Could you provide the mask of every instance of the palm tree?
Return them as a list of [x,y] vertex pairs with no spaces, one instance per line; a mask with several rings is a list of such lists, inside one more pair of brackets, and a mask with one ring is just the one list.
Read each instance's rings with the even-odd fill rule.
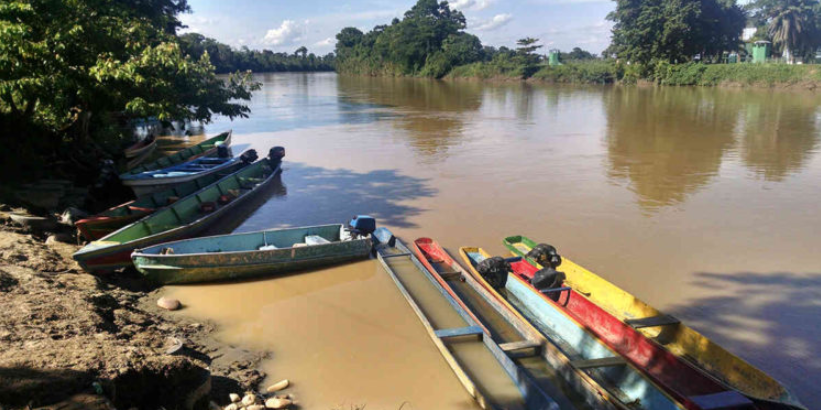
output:
[[816,34],[816,20],[815,9],[816,1],[808,0],[782,0],[775,2],[767,13],[769,18],[768,33],[775,47],[784,53],[790,55],[790,62],[794,62],[795,53],[809,50],[817,44]]

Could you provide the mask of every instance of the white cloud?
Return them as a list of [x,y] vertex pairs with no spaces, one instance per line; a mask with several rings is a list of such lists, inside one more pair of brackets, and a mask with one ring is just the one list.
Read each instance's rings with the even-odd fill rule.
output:
[[317,42],[313,44],[313,46],[322,48],[323,47],[327,47],[332,46],[336,43],[336,39],[333,37],[329,37],[325,39]]
[[496,0],[455,0],[449,3],[451,7],[456,9],[463,10],[482,10],[486,8],[492,4]]
[[291,45],[297,42],[306,40],[306,27],[308,23],[307,19],[302,25],[292,20],[284,20],[278,28],[268,30],[261,42],[267,45],[280,46]]
[[495,30],[509,23],[512,19],[512,15],[507,13],[498,14],[493,17],[489,20],[476,20],[471,23],[470,28],[474,30],[481,31],[490,31]]
[[182,14],[180,17],[180,21],[187,27],[180,30],[180,32],[197,32],[201,33],[208,30],[213,27],[217,26],[220,21],[218,18],[211,18],[189,14]]

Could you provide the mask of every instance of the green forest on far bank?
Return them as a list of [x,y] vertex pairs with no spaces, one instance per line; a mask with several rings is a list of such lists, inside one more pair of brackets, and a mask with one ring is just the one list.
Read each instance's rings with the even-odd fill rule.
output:
[[765,40],[772,42],[772,50],[786,62],[813,62],[821,43],[821,2],[817,0],[753,0],[742,7],[733,0],[615,0],[616,9],[607,16],[614,24],[611,45],[599,56],[578,48],[566,53],[558,53],[560,64],[547,64],[548,57],[541,53],[540,39],[527,37],[518,40],[513,48],[484,46],[477,36],[469,33],[464,15],[444,1],[419,0],[403,17],[365,32],[353,27],[344,28],[337,35],[335,68],[339,73],[366,75],[409,76],[441,78],[516,79],[563,83],[600,83],[649,81],[667,85],[717,85],[722,84],[775,85],[783,83],[821,82],[821,72],[813,65],[766,64],[726,64],[729,54],[740,60],[749,50],[741,39],[742,30],[749,26],[756,32],[751,40]]
[[311,52],[304,46],[297,48],[293,53],[275,52],[268,50],[252,50],[246,47],[237,50],[216,40],[197,33],[187,33],[179,36],[180,42],[183,52],[198,60],[206,52],[217,73],[229,73],[237,71],[270,72],[297,71],[333,71],[335,56],[332,52],[320,57]]

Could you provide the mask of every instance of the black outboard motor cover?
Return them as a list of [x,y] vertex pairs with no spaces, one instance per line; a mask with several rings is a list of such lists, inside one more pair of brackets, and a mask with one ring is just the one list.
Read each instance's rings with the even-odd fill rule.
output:
[[366,215],[359,215],[353,217],[349,223],[349,229],[351,233],[355,236],[368,236],[376,230],[376,222],[374,218]]
[[250,149],[241,154],[240,159],[243,163],[249,164],[254,162],[258,159],[258,155],[255,149]]
[[477,264],[476,269],[488,283],[496,289],[502,289],[506,284],[508,273],[511,269],[510,264],[504,258],[496,256],[483,260]]
[[268,155],[270,159],[276,161],[281,161],[283,157],[284,159],[285,153],[285,148],[281,146],[273,146],[269,151],[269,155]]
[[531,249],[526,255],[526,257],[535,261],[545,267],[556,268],[562,264],[562,260],[555,247],[548,244],[538,244]]
[[224,145],[218,145],[217,148],[217,156],[220,158],[229,158],[230,154],[229,147],[223,144]]
[[535,287],[540,290],[547,289],[552,289],[561,286],[566,277],[564,273],[548,267],[535,272],[530,282]]

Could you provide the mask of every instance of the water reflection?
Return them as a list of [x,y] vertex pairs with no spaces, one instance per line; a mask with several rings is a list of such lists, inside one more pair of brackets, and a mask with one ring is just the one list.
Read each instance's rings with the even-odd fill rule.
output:
[[818,107],[819,100],[817,96],[809,94],[761,93],[748,96],[740,113],[738,132],[741,142],[740,153],[745,165],[757,174],[769,181],[781,181],[787,176],[801,170],[817,148],[821,123],[821,111]]
[[458,144],[463,136],[465,125],[470,118],[467,114],[478,110],[482,102],[482,85],[478,83],[453,83],[444,81],[394,78],[351,76],[340,76],[338,82],[339,94],[360,104],[390,107],[405,115],[395,118],[392,122],[393,126],[407,133],[408,142],[416,152],[428,161],[437,161],[445,159],[450,148]]
[[733,133],[738,105],[734,103],[732,94],[707,92],[703,89],[622,88],[618,87],[604,95],[607,117],[607,147],[611,179],[628,181],[630,189],[637,194],[639,204],[643,209],[650,210],[683,202],[687,197],[712,180],[717,174],[725,152],[733,146],[734,140]]

